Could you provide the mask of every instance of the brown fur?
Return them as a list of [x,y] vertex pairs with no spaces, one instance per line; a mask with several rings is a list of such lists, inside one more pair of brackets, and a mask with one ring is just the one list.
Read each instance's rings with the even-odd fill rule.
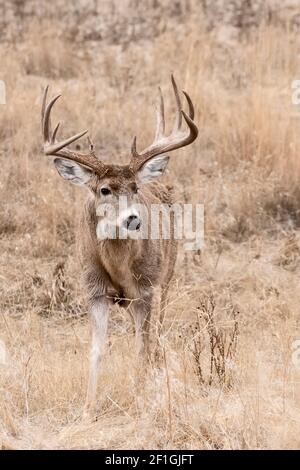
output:
[[[130,239],[116,239],[98,240],[96,233],[97,221],[96,208],[100,186],[106,183],[119,195],[123,194],[131,197],[135,194],[136,201],[148,205],[152,203],[172,204],[172,191],[162,184],[155,182],[149,183],[140,187],[136,177],[127,167],[111,166],[103,179],[95,175],[88,184],[91,194],[85,204],[82,216],[79,242],[85,282],[91,309],[96,305],[100,305],[104,298],[111,304],[116,301],[122,306],[128,308],[135,322],[136,334],[136,346],[139,352],[149,358],[149,332],[154,293],[154,288],[159,288],[161,292],[161,313],[165,307],[168,288],[173,274],[177,252],[177,243],[172,235],[173,227],[171,222],[171,238],[167,240],[161,239],[157,240],[145,239],[134,240]],[[86,412],[90,412],[94,402],[96,390],[95,366],[92,359],[86,405]],[[95,318],[92,314],[92,335],[97,329]],[[136,195],[136,185],[139,189]]]
[[[167,287],[172,277],[177,255],[177,244],[174,239],[166,240],[133,240],[129,239],[123,240],[118,239],[98,241],[96,235],[97,215],[96,217],[95,195],[88,198],[84,208],[81,224],[80,250],[90,302],[93,303],[96,298],[103,295],[129,299],[126,303],[131,300],[143,297],[145,291],[149,291],[155,286]],[[139,190],[138,199],[141,204],[161,203],[172,204],[172,191],[162,184],[156,182],[147,184]],[[134,175],[127,172],[128,168],[124,167],[112,167],[109,173],[105,175],[105,180],[109,181],[110,187],[115,189],[119,194],[129,192],[133,184],[137,184]],[[93,192],[97,193],[100,180],[96,177],[90,185]]]

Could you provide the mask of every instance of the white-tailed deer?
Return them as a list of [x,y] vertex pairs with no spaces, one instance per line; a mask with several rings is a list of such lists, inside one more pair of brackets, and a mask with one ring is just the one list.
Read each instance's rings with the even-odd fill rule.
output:
[[[148,207],[152,204],[172,204],[171,193],[168,188],[153,180],[164,173],[169,157],[164,154],[192,143],[197,138],[198,130],[194,120],[194,109],[190,97],[184,92],[188,105],[188,115],[183,111],[176,83],[172,75],[172,83],[177,105],[177,114],[173,131],[169,136],[165,135],[164,103],[160,88],[157,109],[157,124],[154,142],[141,153],[137,153],[135,137],[132,145],[130,162],[126,165],[106,164],[96,157],[92,144],[89,153],[85,154],[65,148],[88,132],[82,132],[60,142],[56,141],[59,124],[51,131],[50,113],[60,94],[47,103],[47,87],[44,94],[42,109],[42,128],[45,154],[55,156],[54,163],[60,175],[75,184],[88,187],[89,195],[83,211],[80,239],[80,252],[91,313],[92,337],[89,378],[86,402],[86,411],[91,411],[96,395],[98,368],[106,336],[109,310],[109,306],[115,300],[129,308],[135,322],[137,348],[139,352],[149,356],[149,333],[151,309],[153,298],[153,288],[161,287],[161,306],[165,307],[167,291],[174,269],[177,252],[177,243],[173,235],[168,239],[157,239],[119,236],[121,229],[129,235],[140,230],[145,221],[138,208],[142,205]],[[121,196],[127,197],[127,209],[120,213],[116,210]],[[113,237],[107,235],[112,225],[116,230],[117,236]],[[183,122],[187,124],[187,130],[182,129]]]

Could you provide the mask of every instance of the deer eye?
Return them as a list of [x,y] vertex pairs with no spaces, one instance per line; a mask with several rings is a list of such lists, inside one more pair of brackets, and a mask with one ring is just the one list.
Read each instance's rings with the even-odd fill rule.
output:
[[103,187],[100,191],[102,195],[107,195],[111,194],[111,190],[109,188]]
[[136,183],[132,183],[131,188],[134,193],[137,193],[138,191],[138,185],[137,187]]

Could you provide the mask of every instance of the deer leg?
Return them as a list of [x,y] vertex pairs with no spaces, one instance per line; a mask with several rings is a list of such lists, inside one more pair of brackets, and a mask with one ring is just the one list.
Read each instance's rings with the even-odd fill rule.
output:
[[161,290],[159,310],[159,319],[157,323],[156,336],[156,341],[154,349],[154,359],[158,365],[161,361],[162,357],[161,340],[166,313],[166,309],[168,304],[168,298],[169,284],[166,284],[162,286]]
[[135,337],[136,351],[138,356],[144,358],[148,360],[150,356],[149,355],[150,352],[149,347],[150,320],[151,316],[152,295],[147,297],[136,302],[133,307],[133,315],[135,326]]
[[158,328],[159,326],[158,334],[158,338],[161,335],[164,321],[166,313],[166,309],[168,302],[168,294],[169,286],[168,284],[162,287],[160,302],[160,306],[159,323]]
[[107,329],[109,309],[109,302],[104,296],[95,301],[91,309],[91,329],[92,337],[90,355],[89,373],[88,384],[86,399],[84,410],[84,415],[89,415],[92,411],[95,403],[97,387],[98,370],[101,357],[103,354],[104,347],[107,334]]
[[137,312],[135,315],[135,338],[136,350],[138,357],[149,358],[149,339],[150,319],[150,315],[149,313],[145,315],[145,312]]

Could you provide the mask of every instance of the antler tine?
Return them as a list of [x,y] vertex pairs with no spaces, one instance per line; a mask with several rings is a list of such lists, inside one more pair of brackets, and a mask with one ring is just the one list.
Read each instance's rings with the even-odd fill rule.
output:
[[[88,130],[81,132],[71,137],[60,142],[56,142],[51,145],[46,146],[45,150],[44,150],[47,155],[56,155],[67,146],[79,139],[86,134],[87,134]],[[76,152],[66,149],[65,148],[64,153],[69,152],[70,152],[70,156],[75,155]],[[60,154],[62,155],[60,156],[66,156],[64,155]]]
[[45,88],[43,95],[42,106],[41,113],[42,129],[43,129],[44,118],[45,114],[46,105],[48,90],[49,89],[49,85],[48,84]]
[[60,123],[57,124],[53,133],[52,134],[51,127],[51,120],[50,116],[51,110],[54,104],[60,96],[61,95],[57,95],[47,106],[47,96],[49,88],[49,85],[47,85],[44,91],[43,99],[42,104],[42,110],[41,114],[42,120],[42,130],[45,142],[49,142],[54,143],[55,139]]
[[198,128],[193,119],[182,110],[182,114],[189,128],[189,133],[188,133],[183,141],[183,144],[179,147],[175,147],[178,148],[179,148],[187,145],[191,143],[197,138],[198,134]]
[[94,152],[94,145],[90,136],[88,135],[87,134],[87,138],[89,145],[91,154],[92,153]]
[[45,119],[46,115],[47,103],[47,97],[49,86],[47,85],[44,91],[42,105],[41,120],[43,137],[45,141],[49,141],[50,130],[49,127],[49,117],[47,121],[47,119]]
[[180,130],[182,123],[182,116],[181,112],[182,108],[181,100],[179,94],[177,85],[174,77],[172,73],[171,78],[172,84],[176,102],[177,111],[174,125],[172,133],[174,134],[179,130]]
[[164,136],[165,130],[165,126],[164,107],[164,103],[162,91],[160,87],[158,87],[159,92],[158,99],[156,105],[156,109],[157,123],[156,127],[155,140],[158,140]]
[[52,135],[51,140],[52,145],[55,142],[58,129],[59,129],[60,123],[59,121],[55,128]]
[[51,141],[52,136],[51,123],[51,118],[50,116],[52,108],[55,103],[60,97],[62,95],[57,95],[50,101],[46,107],[44,117],[44,134],[47,141]]
[[136,136],[134,136],[131,148],[131,153],[133,158],[138,158],[139,156],[139,155],[136,148],[136,140],[137,140]]
[[101,161],[97,159],[92,150],[89,154],[78,153],[78,152],[65,148],[72,143],[84,136],[88,131],[86,130],[72,136],[60,142],[56,142],[56,138],[60,123],[58,123],[52,134],[51,125],[51,112],[54,105],[61,95],[58,95],[51,99],[49,103],[47,104],[48,85],[45,89],[43,97],[41,117],[42,117],[42,129],[44,144],[44,153],[47,155],[60,156],[77,162],[91,168],[99,174],[105,172],[106,166]]
[[[184,90],[183,92],[188,104],[188,115],[183,111],[180,97],[177,85],[173,75],[172,74],[171,79],[176,102],[176,106],[177,110],[175,122],[172,132],[169,136],[165,136],[164,103],[161,91],[159,88],[159,101],[156,108],[157,118],[157,124],[155,138],[153,143],[139,154],[136,148],[136,136],[134,139],[132,145],[132,159],[130,165],[134,170],[138,169],[148,160],[154,156],[180,148],[190,144],[195,140],[198,134],[198,128],[194,121],[194,109],[192,101],[188,94]],[[188,128],[186,131],[182,130],[182,124],[183,118]]]
[[193,121],[194,117],[194,107],[191,99],[187,92],[183,91],[183,93],[185,96],[188,103],[189,109],[189,116]]

